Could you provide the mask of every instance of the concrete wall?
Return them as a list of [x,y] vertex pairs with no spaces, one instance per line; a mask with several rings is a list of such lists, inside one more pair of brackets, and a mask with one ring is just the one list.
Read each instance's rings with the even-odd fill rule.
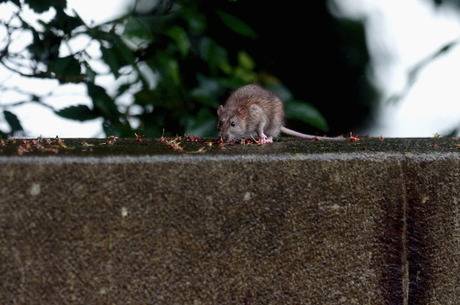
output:
[[456,141],[448,141],[433,150],[433,140],[426,140],[412,151],[407,148],[411,140],[399,140],[391,144],[344,143],[334,152],[322,153],[336,144],[303,143],[298,147],[297,141],[286,141],[269,146],[231,147],[224,151],[201,154],[175,154],[153,153],[147,156],[132,154],[114,156],[114,152],[94,157],[92,153],[49,156],[0,156],[0,304],[359,304],[460,304],[460,151],[456,151]]

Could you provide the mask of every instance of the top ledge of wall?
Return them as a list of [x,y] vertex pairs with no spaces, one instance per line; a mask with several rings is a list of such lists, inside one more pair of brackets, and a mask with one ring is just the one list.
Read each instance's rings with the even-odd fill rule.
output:
[[366,156],[379,154],[387,156],[436,155],[454,155],[457,159],[460,154],[460,138],[362,138],[358,141],[353,142],[348,139],[341,141],[310,141],[291,138],[282,138],[271,144],[260,145],[254,144],[230,144],[222,146],[209,141],[197,142],[188,142],[183,139],[168,138],[169,143],[151,139],[143,139],[140,143],[134,139],[118,139],[112,142],[105,139],[62,139],[58,141],[54,139],[49,141],[43,140],[13,139],[0,141],[0,156],[4,161],[13,156],[20,158],[31,156],[47,156],[96,157],[125,156],[147,156],[156,157],[161,156],[166,159],[181,155],[187,159],[196,159],[205,158],[212,159],[219,156],[230,159],[234,156],[253,156],[262,155],[271,158],[278,156],[332,155],[336,156],[341,155]]

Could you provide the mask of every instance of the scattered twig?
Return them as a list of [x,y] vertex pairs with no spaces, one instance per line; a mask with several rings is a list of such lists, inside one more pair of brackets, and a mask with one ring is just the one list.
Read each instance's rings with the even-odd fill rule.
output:
[[[19,140],[19,144],[16,151],[18,155],[23,155],[29,153],[37,152],[42,153],[48,153],[57,154],[61,150],[69,150],[74,148],[70,147],[65,144],[63,139],[56,137],[55,139],[43,138],[31,139],[27,139]],[[11,142],[14,143],[15,141]]]
[[357,136],[352,134],[354,133],[350,132],[349,141],[352,142],[356,142],[360,141],[360,138]]
[[118,137],[114,136],[109,136],[104,143],[101,144],[104,145],[113,145],[118,139]]
[[184,150],[180,143],[181,137],[169,138],[162,136],[159,141],[164,144],[165,144],[173,150],[176,151],[182,151]]

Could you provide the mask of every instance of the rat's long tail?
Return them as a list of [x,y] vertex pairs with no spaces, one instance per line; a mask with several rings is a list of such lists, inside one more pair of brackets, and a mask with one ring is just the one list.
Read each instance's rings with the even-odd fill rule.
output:
[[345,140],[345,138],[343,137],[329,137],[317,136],[306,134],[301,133],[287,128],[283,126],[282,126],[280,130],[281,132],[286,134],[289,135],[305,139],[316,140]]

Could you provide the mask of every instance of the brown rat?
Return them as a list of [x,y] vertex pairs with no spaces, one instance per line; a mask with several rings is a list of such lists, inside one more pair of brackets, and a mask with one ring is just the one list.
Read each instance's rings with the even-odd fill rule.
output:
[[300,133],[284,127],[284,116],[283,103],[275,94],[257,85],[246,85],[234,91],[226,101],[224,106],[220,105],[217,110],[218,118],[218,127],[220,136],[227,142],[233,141],[245,138],[258,138],[263,143],[269,143],[282,132],[286,134],[306,139],[331,140],[343,140],[343,137],[332,138],[328,137],[322,137]]

